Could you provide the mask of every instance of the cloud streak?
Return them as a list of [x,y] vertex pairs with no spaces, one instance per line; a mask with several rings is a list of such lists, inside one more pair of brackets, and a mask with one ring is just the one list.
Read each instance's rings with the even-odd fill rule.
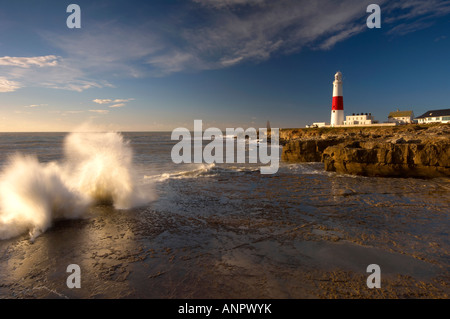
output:
[[[256,63],[270,59],[274,55],[291,54],[306,49],[328,50],[343,41],[367,30],[366,21],[368,14],[365,8],[374,1],[356,0],[344,0],[340,1],[326,0],[311,1],[299,0],[193,0],[193,10],[204,10],[204,21],[193,26],[181,26],[177,41],[157,44],[164,49],[154,52],[146,59],[146,63],[163,75],[192,70],[204,70],[225,68],[247,62]],[[434,23],[433,19],[450,13],[450,1],[440,1],[434,0],[425,2],[417,0],[390,2],[382,0],[377,2],[382,8],[383,28],[391,28],[390,34],[400,36],[430,26]]]
[[104,80],[96,80],[87,77],[84,70],[80,69],[74,61],[53,55],[46,56],[26,57],[14,57],[8,56],[0,57],[0,70],[5,76],[0,77],[0,92],[13,92],[24,87],[39,87],[68,90],[81,92],[87,89],[93,88],[112,87],[110,83]]
[[[253,0],[218,0],[214,1],[196,0],[174,8],[184,14],[178,14],[176,19],[155,19],[133,26],[114,23],[99,23],[91,25],[89,32],[81,31],[69,37],[51,33],[43,35],[51,44],[69,54],[68,59],[75,61],[81,69],[97,73],[112,73],[127,77],[164,76],[177,72],[207,70],[225,68],[249,61],[258,62],[269,59],[275,54],[291,54],[307,47],[327,49],[364,29],[360,26],[365,24],[366,8],[371,0],[345,0],[341,1],[323,0],[314,1],[298,0]],[[201,14],[204,19],[192,24],[192,18]]]
[[112,100],[110,99],[94,99],[93,102],[99,104],[107,104],[112,102]]
[[107,106],[109,107],[112,108],[118,108],[123,107],[125,106],[127,102],[134,100],[134,98],[130,98],[126,99],[94,99],[93,102],[102,105],[107,104],[112,104]]
[[4,77],[0,77],[0,92],[13,92],[21,87],[21,84],[18,82],[9,80]]
[[48,106],[48,104],[30,104],[32,105],[23,106],[26,108],[34,108],[44,106]]
[[432,26],[437,18],[450,14],[450,1],[434,0],[425,1],[417,0],[411,0],[407,1],[401,1],[395,2],[386,7],[385,22],[386,24],[397,23],[388,32],[389,34],[399,36],[418,31]]
[[0,66],[13,66],[23,68],[29,68],[33,66],[41,67],[52,66],[57,66],[60,58],[54,55],[47,55],[49,56],[26,57],[9,57],[11,56],[0,57]]
[[111,108],[117,108],[122,107],[126,105],[125,103],[120,103],[112,105],[108,106]]
[[91,112],[101,114],[108,114],[109,112],[109,110],[95,109],[90,110],[88,111]]
[[[306,50],[330,50],[340,42],[366,31],[367,6],[372,0],[320,0],[314,1],[298,0],[192,0],[171,8],[171,15],[142,20],[127,24],[115,21],[96,21],[70,35],[61,31],[39,31],[40,36],[49,43],[58,54],[29,57],[0,56],[0,92],[13,92],[23,87],[39,87],[70,90],[80,92],[93,88],[113,87],[110,81],[127,78],[140,78],[152,76],[165,76],[179,72],[209,70],[227,68],[244,63],[258,63],[280,55],[287,55]],[[436,0],[424,1],[414,0],[389,2],[385,0],[378,0],[382,10],[382,28],[386,28],[391,36],[401,36],[431,26],[436,18],[450,14],[450,0],[440,1]],[[94,103],[122,107],[130,100],[110,99],[95,99]]]

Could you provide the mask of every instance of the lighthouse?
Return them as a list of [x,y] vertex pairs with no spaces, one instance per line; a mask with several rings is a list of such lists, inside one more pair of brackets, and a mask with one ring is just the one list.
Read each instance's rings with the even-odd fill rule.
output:
[[337,125],[343,125],[344,119],[343,97],[342,76],[342,72],[337,72],[335,75],[335,80],[333,83],[333,92],[332,105],[330,125],[333,127]]

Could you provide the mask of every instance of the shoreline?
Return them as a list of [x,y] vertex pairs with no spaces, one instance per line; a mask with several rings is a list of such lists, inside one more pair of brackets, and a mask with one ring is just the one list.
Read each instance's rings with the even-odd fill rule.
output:
[[[87,219],[57,222],[52,229],[42,235],[32,244],[22,237],[0,242],[0,270],[9,277],[1,276],[0,298],[55,298],[59,299],[86,298],[165,298],[213,299],[244,298],[334,299],[425,298],[448,298],[449,291],[446,283],[449,274],[444,265],[397,249],[387,249],[387,243],[375,246],[367,245],[364,239],[360,242],[354,238],[341,234],[317,221],[296,227],[286,225],[278,218],[273,226],[268,220],[248,227],[244,232],[233,219],[213,216],[203,217],[193,224],[191,216],[173,215],[145,209],[127,212],[109,211],[108,207],[99,207],[101,214]],[[366,282],[367,277],[366,268],[374,260],[382,261],[382,289],[367,289]],[[82,289],[68,289],[65,285],[67,274],[64,268],[75,260],[82,268]],[[221,244],[218,248],[213,245],[214,240]],[[88,238],[97,238],[95,243]]]

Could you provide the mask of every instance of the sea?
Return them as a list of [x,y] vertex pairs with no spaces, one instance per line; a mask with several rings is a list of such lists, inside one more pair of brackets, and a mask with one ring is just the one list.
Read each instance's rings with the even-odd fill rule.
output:
[[[172,148],[178,141],[171,141],[171,132],[112,132],[108,133],[0,133],[0,298],[448,298],[450,279],[450,244],[449,237],[450,179],[379,178],[345,175],[325,171],[322,163],[281,163],[276,174],[260,174],[260,164],[243,163],[239,164],[175,164],[171,157]],[[382,288],[368,289],[368,266],[374,264],[380,267]],[[68,265],[79,265],[81,288],[70,288]],[[247,151],[259,144],[247,141]]]

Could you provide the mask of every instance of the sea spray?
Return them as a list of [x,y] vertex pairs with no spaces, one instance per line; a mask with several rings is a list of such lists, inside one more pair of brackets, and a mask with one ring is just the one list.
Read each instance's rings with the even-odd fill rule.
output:
[[74,190],[66,182],[60,166],[55,163],[43,164],[39,163],[35,157],[15,155],[5,169],[0,179],[0,239],[9,238],[28,231],[32,240],[51,226],[52,219],[63,218],[75,218],[81,215],[89,203],[88,198]]
[[82,193],[88,196],[95,202],[111,202],[118,209],[126,209],[144,204],[148,199],[137,185],[137,177],[133,167],[133,156],[131,148],[120,134],[109,132],[111,133],[72,133],[66,138],[65,147],[66,169],[70,171],[69,178],[70,184]]
[[18,154],[10,158],[9,162],[0,175],[0,239],[10,238],[24,233],[28,231],[32,240],[49,228],[54,220],[62,219],[81,218],[89,206],[101,202],[110,202],[118,209],[127,209],[144,204],[152,200],[153,194],[148,192],[144,192],[139,188],[132,160],[133,156],[131,148],[119,133],[71,133],[66,138],[64,144],[64,158],[61,162],[39,163],[36,157],[22,155]]

